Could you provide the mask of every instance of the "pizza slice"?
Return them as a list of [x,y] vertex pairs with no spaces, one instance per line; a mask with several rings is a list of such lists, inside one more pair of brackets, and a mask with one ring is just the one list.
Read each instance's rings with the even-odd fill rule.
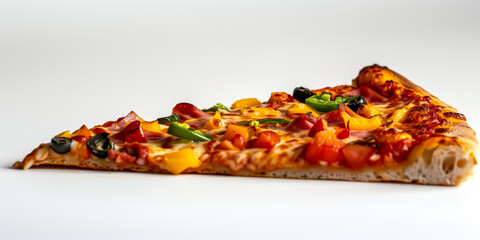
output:
[[183,173],[222,174],[242,176],[254,176],[363,181],[386,181],[443,185],[457,185],[471,177],[477,161],[476,153],[478,146],[474,131],[469,127],[463,114],[395,72],[377,65],[363,68],[351,84],[312,90],[302,87],[295,88],[292,95],[282,92],[273,92],[267,102],[262,102],[255,98],[244,98],[233,103],[230,108],[220,104],[201,110],[190,103],[179,103],[173,108],[172,115],[149,121],[142,119],[132,111],[124,117],[88,129],[85,125],[73,132],[65,131],[53,137],[50,142],[42,144],[20,162],[15,162],[14,167],[26,169],[44,165],[68,166],[92,169],[179,174]]

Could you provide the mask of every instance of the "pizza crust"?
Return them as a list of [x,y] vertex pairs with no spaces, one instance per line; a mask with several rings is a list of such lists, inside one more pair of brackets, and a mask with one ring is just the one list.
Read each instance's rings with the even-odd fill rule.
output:
[[[474,166],[477,165],[478,149],[478,143],[475,132],[466,122],[462,121],[450,127],[444,136],[436,138],[430,138],[416,146],[411,152],[409,158],[409,163],[405,168],[406,178],[428,184],[453,185],[457,185],[466,180],[472,176]],[[442,101],[424,89],[409,80],[403,76],[387,68],[375,64],[364,68],[360,72],[358,77],[352,80],[352,84],[356,87],[373,82],[383,82],[391,80],[401,84],[406,88],[430,97],[436,101],[435,104],[441,105],[453,110],[458,111],[456,109]]]

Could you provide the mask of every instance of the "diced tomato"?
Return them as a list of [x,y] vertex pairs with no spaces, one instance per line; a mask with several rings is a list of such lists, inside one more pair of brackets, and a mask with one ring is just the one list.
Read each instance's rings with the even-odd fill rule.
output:
[[296,118],[291,122],[288,125],[286,129],[289,131],[293,131],[294,132],[303,130],[307,130],[311,129],[314,124],[311,121],[307,115],[303,114],[302,115]]
[[267,103],[272,104],[282,104],[286,102],[294,102],[295,100],[292,96],[286,93],[282,92],[274,92],[270,94],[272,95],[271,96]]
[[246,142],[244,138],[239,134],[237,134],[231,139],[232,145],[241,150],[245,148]]
[[310,130],[308,135],[311,137],[314,137],[318,132],[322,131],[326,131],[328,127],[328,124],[326,120],[324,119],[319,119],[312,127]]
[[342,115],[343,113],[344,115],[345,111],[339,110],[335,110],[324,114],[319,117],[321,119],[325,119],[329,124],[334,125],[345,125],[342,123],[344,123]]
[[140,121],[134,121],[129,124],[123,129],[119,132],[115,134],[110,136],[110,137],[113,141],[128,142],[138,142],[142,143],[147,142],[147,140],[140,125]]
[[177,114],[182,120],[195,119],[201,119],[210,117],[210,115],[202,111],[195,106],[189,103],[179,103],[173,108],[172,113],[173,114]]
[[406,160],[409,151],[415,140],[411,139],[404,139],[394,142],[386,142],[380,143],[380,149],[381,161],[388,164],[395,164],[395,162],[398,162]]
[[278,143],[282,142],[280,137],[276,132],[272,131],[263,131],[258,134],[258,138],[254,139],[251,146],[253,148],[267,148],[269,149],[275,147]]
[[345,128],[340,128],[338,129],[337,130],[337,138],[340,139],[345,139],[349,137],[350,135],[350,130]]
[[312,142],[309,146],[307,150],[305,158],[308,163],[313,165],[317,164],[321,161],[324,161],[328,163],[337,163],[341,162],[343,158],[342,149],[345,144],[341,141],[337,139],[336,135],[334,130],[330,130],[326,131],[321,131],[316,134]]
[[373,154],[375,153],[376,149],[372,147],[368,146],[353,144],[347,144],[343,149],[343,154],[345,159],[345,163],[348,168],[355,169],[362,169]]

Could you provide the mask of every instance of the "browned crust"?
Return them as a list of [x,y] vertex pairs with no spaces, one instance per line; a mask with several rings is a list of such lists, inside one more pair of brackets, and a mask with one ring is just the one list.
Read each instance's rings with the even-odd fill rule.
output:
[[[401,84],[406,88],[414,91],[421,94],[429,96],[437,100],[440,105],[456,110],[456,109],[441,100],[421,87],[412,82],[402,75],[392,70],[385,66],[380,66],[374,63],[373,65],[365,67],[361,70],[359,74],[366,71],[374,69],[389,73],[388,75],[394,76],[390,78],[384,80],[392,80],[396,82]],[[458,137],[468,139],[477,142],[475,132],[466,122],[462,121],[452,126],[448,131],[446,135],[450,137]],[[357,87],[361,85],[358,80],[358,77],[352,80],[352,84]]]

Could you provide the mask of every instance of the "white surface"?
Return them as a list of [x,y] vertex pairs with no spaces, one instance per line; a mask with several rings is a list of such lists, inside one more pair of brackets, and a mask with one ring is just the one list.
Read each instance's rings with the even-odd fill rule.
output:
[[480,55],[480,5],[478,1],[404,1],[400,2],[364,1],[321,2],[317,1],[101,1],[0,1],[0,147],[0,239],[174,239],[198,238],[202,239],[329,238],[337,236],[347,239],[425,239],[479,238],[480,177],[455,188],[410,185],[229,177],[221,176],[173,176],[60,169],[36,169],[21,171],[9,168],[12,163],[21,159],[41,142],[47,142],[53,135],[66,129],[76,129],[84,123],[89,126],[118,118],[132,110],[148,120],[168,114],[176,103],[186,101],[205,108],[219,101],[228,105],[238,98],[253,96],[265,101],[271,91],[288,91],[301,85],[313,88],[348,83],[363,66],[375,63],[388,66],[421,85],[465,114],[473,129],[480,129],[478,98]]

